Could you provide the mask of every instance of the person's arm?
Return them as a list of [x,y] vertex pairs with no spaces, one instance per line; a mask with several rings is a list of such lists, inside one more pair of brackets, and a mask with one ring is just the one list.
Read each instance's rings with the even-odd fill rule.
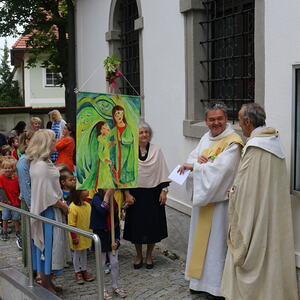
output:
[[3,202],[7,204],[11,205],[11,202],[9,201],[3,188],[0,187],[0,197],[2,201]]
[[105,218],[110,207],[109,202],[103,200],[103,201],[100,200],[100,196],[97,194],[95,194],[91,203],[92,209],[94,209],[101,218]]
[[24,159],[22,159],[18,161],[17,166],[17,173],[19,180],[20,192],[21,190],[22,197],[26,204],[29,209],[30,209],[31,203],[31,180],[29,172],[29,163]]
[[130,128],[127,126],[129,125],[127,125],[121,137],[121,143],[125,145],[129,145],[133,143],[134,140],[133,135]]
[[[68,225],[75,227],[76,227],[77,223],[77,215],[75,211],[70,207],[70,212],[68,216]],[[73,244],[76,245],[80,242],[79,241],[77,234],[73,232],[70,232],[70,233],[72,240]]]
[[193,189],[193,205],[200,206],[204,206],[208,204],[208,203],[224,201],[228,199],[228,192],[233,182],[234,176],[237,170],[240,159],[240,146],[237,144],[233,144],[228,147],[213,160],[209,160],[208,162],[204,163],[194,162],[193,176],[194,180]]
[[57,151],[60,151],[68,146],[72,141],[66,138],[62,138],[55,143],[55,147]]
[[68,216],[69,211],[69,207],[68,206],[65,202],[60,199],[60,200],[57,201],[53,206],[53,207],[60,208],[66,216],[67,214]]
[[124,191],[125,197],[125,202],[129,205],[133,205],[135,203],[136,199],[131,195],[130,190],[126,190]]

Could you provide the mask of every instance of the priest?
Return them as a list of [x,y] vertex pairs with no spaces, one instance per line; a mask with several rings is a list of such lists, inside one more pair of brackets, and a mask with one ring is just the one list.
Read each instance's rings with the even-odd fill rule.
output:
[[228,203],[228,192],[233,182],[239,163],[241,150],[243,143],[239,135],[235,133],[228,121],[227,114],[227,107],[222,103],[213,103],[206,111],[205,117],[207,126],[209,130],[201,139],[197,147],[191,152],[186,163],[181,166],[179,173],[187,169],[192,171],[188,179],[187,186],[187,190],[192,202],[192,210],[186,268],[185,275],[186,279],[190,281],[190,289],[191,293],[207,292],[217,299],[220,295],[220,288],[227,248],[226,243],[226,236],[228,224],[228,217],[227,213]]
[[241,162],[236,178],[230,192],[229,209],[229,227],[227,243],[228,249],[222,282],[222,294],[229,300],[298,300],[294,248],[291,205],[285,157],[280,144],[278,133],[275,129],[265,126],[265,110],[257,104],[253,103],[242,106],[239,112],[239,121],[244,135],[249,138],[243,150]]

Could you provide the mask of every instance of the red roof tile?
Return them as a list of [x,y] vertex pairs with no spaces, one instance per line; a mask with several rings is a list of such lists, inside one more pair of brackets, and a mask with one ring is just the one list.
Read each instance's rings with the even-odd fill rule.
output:
[[32,34],[28,34],[21,36],[15,43],[12,47],[12,49],[25,49],[32,48],[31,46],[27,46],[26,43],[29,39]]

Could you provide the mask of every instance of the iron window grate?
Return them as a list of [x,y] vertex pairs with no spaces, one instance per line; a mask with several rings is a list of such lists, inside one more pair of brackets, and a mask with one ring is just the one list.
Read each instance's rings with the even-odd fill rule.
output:
[[[120,36],[121,45],[119,49],[121,57],[121,70],[124,75],[130,83],[123,79],[122,84],[120,88],[121,94],[136,95],[135,89],[140,94],[140,78],[139,55],[139,32],[134,30],[134,22],[138,17],[138,10],[137,5],[135,0],[120,0],[119,14],[119,18],[118,23],[119,24],[121,33]],[[131,84],[135,88],[133,89],[130,85]]]
[[201,79],[201,83],[206,90],[207,99],[201,99],[203,104],[212,101],[222,101],[227,104],[229,111],[229,119],[234,120],[237,118],[237,112],[244,103],[254,102],[255,75],[254,52],[254,0],[213,0],[202,2],[206,10],[207,20],[199,23],[205,33],[205,39],[200,42],[201,49],[204,54],[200,62],[204,75]]

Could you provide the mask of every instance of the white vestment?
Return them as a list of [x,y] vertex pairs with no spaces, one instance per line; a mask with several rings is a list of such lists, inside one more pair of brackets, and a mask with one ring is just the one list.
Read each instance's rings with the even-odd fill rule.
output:
[[[238,166],[240,159],[240,145],[234,144],[229,146],[213,160],[200,165],[197,161],[203,150],[208,148],[216,141],[225,137],[234,132],[230,124],[227,124],[227,128],[219,135],[213,138],[209,131],[202,137],[198,145],[190,154],[187,163],[194,163],[194,168],[189,177],[187,184],[187,191],[193,201],[189,238],[186,273],[185,278],[190,281],[190,289],[198,291],[204,291],[216,296],[220,296],[220,288],[227,248],[226,243],[226,237],[228,225],[228,217],[227,213],[228,203],[228,192],[233,182]],[[202,275],[200,279],[192,278],[187,276],[187,272],[194,240],[195,231],[201,206],[205,206],[209,203],[216,203],[214,210],[211,228]]]

